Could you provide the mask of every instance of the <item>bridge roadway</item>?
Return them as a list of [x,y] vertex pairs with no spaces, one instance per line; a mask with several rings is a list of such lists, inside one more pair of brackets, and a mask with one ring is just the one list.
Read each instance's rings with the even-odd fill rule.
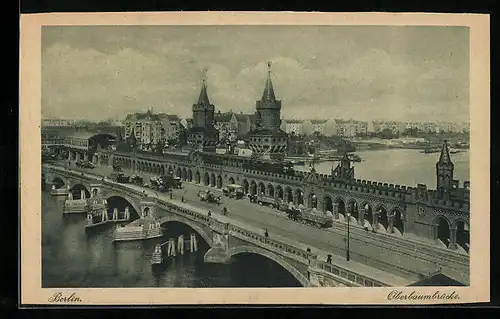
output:
[[[405,286],[419,279],[419,273],[408,271],[410,265],[401,264],[393,266],[402,270],[396,273],[394,271],[388,272],[369,266],[362,262],[368,257],[375,254],[390,254],[390,251],[372,251],[366,244],[366,235],[363,239],[363,233],[351,226],[350,245],[351,260],[347,262],[345,258],[346,254],[346,227],[336,227],[328,229],[320,229],[295,222],[286,218],[285,214],[265,206],[254,204],[245,199],[237,200],[222,196],[222,202],[220,206],[200,201],[197,195],[200,190],[210,189],[216,193],[220,191],[215,188],[184,182],[183,189],[177,189],[173,191],[173,200],[170,200],[170,193],[163,194],[135,185],[125,184],[129,187],[141,191],[146,190],[149,194],[157,197],[167,202],[180,202],[181,196],[185,199],[185,205],[191,205],[199,209],[210,210],[214,216],[222,222],[226,221],[261,234],[267,229],[270,237],[301,248],[311,248],[312,252],[318,255],[318,261],[325,261],[328,254],[332,254],[332,263],[358,273],[387,283],[396,286]],[[109,167],[100,166],[91,170],[77,169],[73,165],[72,170],[77,170],[99,179],[103,176],[108,176],[113,170]],[[222,210],[224,205],[229,209],[229,216],[222,216]],[[420,269],[421,273],[434,272],[435,268]],[[157,214],[162,218],[161,214],[167,214],[160,210]],[[148,176],[143,176],[147,182]],[[131,174],[133,173],[125,171],[125,173]]]

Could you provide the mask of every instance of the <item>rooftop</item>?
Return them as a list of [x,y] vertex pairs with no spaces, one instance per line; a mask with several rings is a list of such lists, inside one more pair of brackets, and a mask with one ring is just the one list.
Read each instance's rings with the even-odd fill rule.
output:
[[443,274],[439,273],[409,285],[410,286],[465,286],[464,284],[457,281]]
[[309,121],[313,124],[323,124],[327,122],[329,120],[319,119],[314,119]]

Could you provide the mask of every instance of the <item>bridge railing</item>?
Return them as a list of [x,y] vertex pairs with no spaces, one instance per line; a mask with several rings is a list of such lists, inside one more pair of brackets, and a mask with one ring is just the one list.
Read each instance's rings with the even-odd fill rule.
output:
[[232,235],[251,242],[258,245],[258,246],[263,244],[267,246],[266,248],[272,251],[278,252],[279,254],[286,255],[305,264],[309,264],[311,259],[316,259],[317,255],[292,245],[284,243],[284,242],[258,234],[241,227],[234,225],[230,224],[228,228]]
[[210,227],[213,230],[219,233],[224,234],[229,232],[235,237],[252,242],[258,246],[266,245],[269,250],[283,255],[287,255],[291,258],[295,259],[305,264],[309,264],[309,260],[317,258],[317,255],[307,251],[307,250],[285,243],[276,239],[272,239],[235,225],[234,224],[222,222],[212,217],[209,218],[205,213],[197,212],[197,209],[192,207],[186,208],[181,206],[181,204],[173,204],[157,198],[156,202],[158,207],[166,210],[172,213],[179,214],[183,217]]
[[351,282],[355,283],[360,286],[369,287],[386,287],[391,285],[386,284],[382,282],[359,274],[351,271],[339,266],[331,264],[326,262],[318,261],[315,266],[319,269],[324,271],[327,273],[334,275],[334,277],[339,277]]
[[179,214],[183,217],[205,225],[209,225],[210,218],[206,215],[200,212],[195,211],[191,208],[181,207],[181,206],[166,202],[160,199],[156,199],[157,206],[169,212]]

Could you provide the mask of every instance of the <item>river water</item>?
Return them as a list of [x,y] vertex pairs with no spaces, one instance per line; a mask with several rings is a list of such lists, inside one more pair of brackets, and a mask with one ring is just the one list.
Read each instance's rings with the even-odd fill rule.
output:
[[188,252],[181,256],[165,258],[164,265],[152,267],[150,262],[154,246],[182,234],[187,238],[195,232],[188,227],[177,223],[169,223],[164,238],[154,239],[144,242],[128,242],[112,243],[112,235],[115,225],[105,225],[100,229],[84,230],[86,222],[84,215],[62,216],[63,198],[51,196],[48,192],[42,192],[42,284],[44,288],[113,287],[300,287],[299,283],[287,272],[278,265],[263,257],[255,255],[238,255],[234,262],[226,265],[204,263],[203,257],[208,247],[198,235],[198,252],[192,254]]
[[[435,165],[439,158],[440,153],[434,153],[422,154],[419,150],[405,149],[387,149],[389,150],[360,151],[356,153],[362,158],[361,162],[353,163],[356,179],[363,179],[365,180],[390,183],[407,186],[414,187],[419,183],[426,184],[429,189],[436,189],[436,169]],[[469,151],[465,151],[450,155],[451,159],[454,164],[454,179],[459,179],[462,186],[464,180],[469,180]],[[339,162],[332,162],[328,161],[314,164],[316,171],[323,174],[330,174],[332,168],[337,166]],[[305,171],[306,167],[296,167]],[[307,168],[310,165],[306,163]]]
[[[115,225],[106,225],[99,229],[85,231],[85,215],[62,216],[63,198],[50,196],[49,192],[42,192],[42,287],[49,288],[95,287],[300,287],[299,283],[287,272],[278,265],[264,257],[253,255],[239,255],[231,264],[208,264],[203,262],[203,256],[208,247],[198,235],[199,250],[195,253],[186,252],[183,256],[165,258],[164,265],[157,267],[152,267],[149,262],[155,245],[182,234],[188,239],[190,233],[195,233],[187,226],[176,223],[169,223],[164,238],[155,239],[144,242],[128,242],[112,243],[112,235]],[[435,187],[435,164],[440,154],[421,154],[415,150],[393,150],[371,151],[357,152],[364,160],[355,164],[355,178],[380,181],[414,187],[417,183],[425,183],[431,188]],[[468,152],[451,155],[455,166],[455,179],[469,180]],[[323,162],[316,165],[316,170],[327,174],[335,163]]]

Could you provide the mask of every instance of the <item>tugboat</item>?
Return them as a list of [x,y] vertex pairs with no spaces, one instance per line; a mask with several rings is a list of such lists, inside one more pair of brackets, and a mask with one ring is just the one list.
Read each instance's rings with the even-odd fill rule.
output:
[[161,247],[162,246],[158,244],[155,246],[155,250],[153,253],[151,260],[151,264],[154,265],[158,265],[163,263],[163,255]]
[[441,151],[437,148],[427,148],[422,151],[420,152],[423,153],[427,154],[430,153],[438,153]]

